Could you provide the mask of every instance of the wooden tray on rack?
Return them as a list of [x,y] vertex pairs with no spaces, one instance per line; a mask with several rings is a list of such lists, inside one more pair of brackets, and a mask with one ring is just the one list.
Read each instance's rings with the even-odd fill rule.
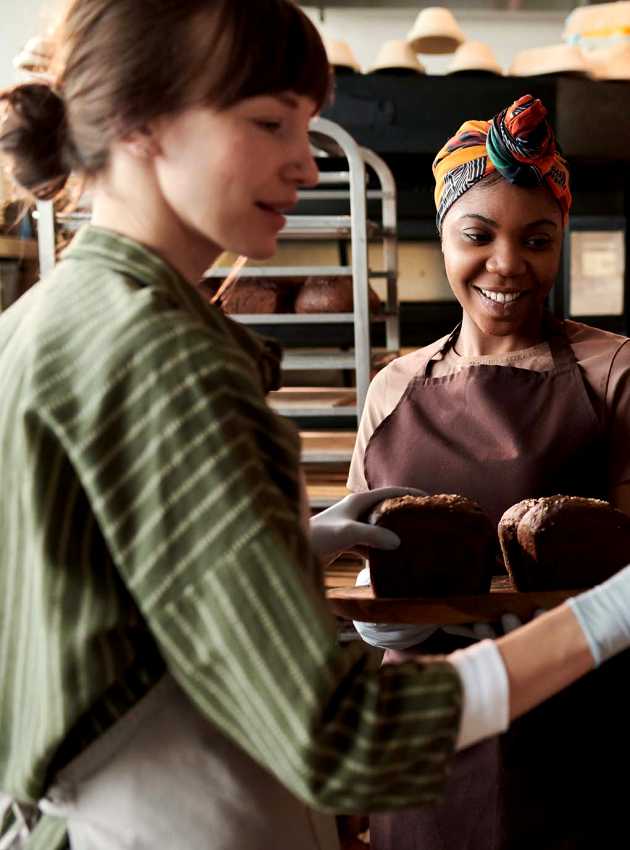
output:
[[568,598],[582,591],[576,590],[521,592],[516,591],[507,575],[493,578],[490,594],[435,598],[375,598],[371,587],[341,587],[327,590],[327,598],[333,611],[337,616],[358,621],[381,623],[446,624],[464,624],[474,622],[492,622],[500,620],[502,614],[512,613],[523,619],[531,617],[537,609],[549,609],[562,603]]

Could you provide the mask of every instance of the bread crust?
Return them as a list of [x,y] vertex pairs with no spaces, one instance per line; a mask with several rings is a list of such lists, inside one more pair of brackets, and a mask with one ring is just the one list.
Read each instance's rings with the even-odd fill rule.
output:
[[571,590],[592,586],[604,580],[630,561],[630,517],[613,507],[606,501],[576,496],[553,495],[536,499],[523,500],[507,510],[499,522],[499,537],[507,568],[516,589],[520,591]]
[[630,561],[630,517],[601,500],[559,495],[539,499],[522,517],[517,530],[518,543],[531,565],[531,573],[518,580],[517,589],[545,590],[576,589],[591,586],[605,580]]
[[[353,284],[352,277],[348,276],[332,277],[312,276],[307,278],[297,294],[295,302],[295,313],[347,313],[353,311]],[[380,309],[381,303],[379,297],[372,288],[368,286],[368,300],[370,312],[376,312]]]
[[367,521],[388,528],[398,534],[402,545],[394,551],[371,549],[369,562],[372,586],[375,596],[393,598],[426,596],[435,597],[476,594],[489,592],[494,565],[495,533],[491,520],[473,500],[454,494],[440,494],[432,496],[404,496],[386,500],[373,509]]
[[521,549],[517,537],[517,531],[519,523],[528,510],[536,504],[537,500],[530,498],[521,501],[510,507],[502,516],[498,525],[498,538],[506,569],[515,587],[522,577],[530,574],[532,567],[528,562],[529,558],[528,554]]

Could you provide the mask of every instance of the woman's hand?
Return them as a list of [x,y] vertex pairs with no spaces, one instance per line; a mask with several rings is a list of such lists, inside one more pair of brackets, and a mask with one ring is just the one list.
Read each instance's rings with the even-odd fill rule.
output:
[[312,517],[310,521],[311,541],[314,550],[321,560],[328,563],[345,551],[356,551],[363,547],[370,547],[394,550],[401,544],[397,535],[387,529],[372,525],[359,519],[372,508],[385,499],[406,495],[428,495],[422,491],[416,489],[399,487],[385,487],[369,491],[348,495],[332,506]]

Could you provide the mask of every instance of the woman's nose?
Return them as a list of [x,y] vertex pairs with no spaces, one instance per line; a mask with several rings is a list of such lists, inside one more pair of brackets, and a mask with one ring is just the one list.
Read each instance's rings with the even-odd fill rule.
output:
[[515,277],[523,274],[526,269],[526,265],[525,260],[518,246],[506,243],[495,242],[493,245],[493,251],[486,261],[486,269],[489,273],[496,274],[504,278]]
[[305,187],[315,187],[319,182],[320,178],[320,174],[318,166],[309,148],[304,164],[304,174],[302,184]]
[[301,187],[315,187],[319,182],[320,176],[318,167],[311,151],[310,144],[308,143],[302,146],[289,166],[288,173],[289,178]]

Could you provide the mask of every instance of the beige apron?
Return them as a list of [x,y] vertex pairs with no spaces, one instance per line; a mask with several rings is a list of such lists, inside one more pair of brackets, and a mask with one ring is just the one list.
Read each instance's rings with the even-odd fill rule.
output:
[[39,809],[67,819],[72,850],[253,850],[339,850],[334,817],[312,811],[205,719],[170,676],[166,676],[126,715],[58,773]]

